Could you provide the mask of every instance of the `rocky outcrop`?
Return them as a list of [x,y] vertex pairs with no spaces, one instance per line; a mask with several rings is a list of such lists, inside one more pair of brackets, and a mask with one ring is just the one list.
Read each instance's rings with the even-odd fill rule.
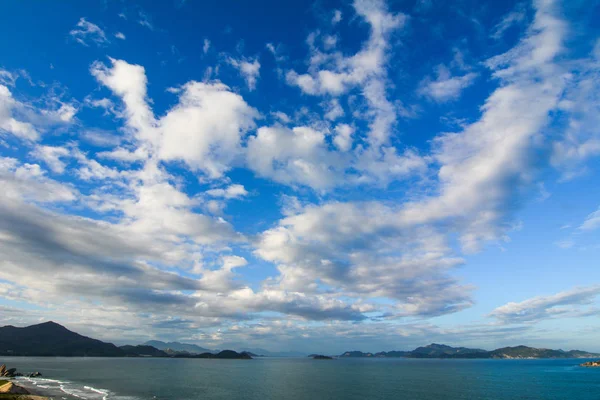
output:
[[7,382],[0,386],[0,393],[17,394],[30,394],[28,390],[11,382]]
[[600,360],[596,360],[598,361],[593,361],[587,362],[580,364],[580,366],[585,367],[600,367]]
[[5,365],[2,365],[0,368],[0,377],[13,377],[17,376],[16,369],[17,368],[13,368],[7,369]]

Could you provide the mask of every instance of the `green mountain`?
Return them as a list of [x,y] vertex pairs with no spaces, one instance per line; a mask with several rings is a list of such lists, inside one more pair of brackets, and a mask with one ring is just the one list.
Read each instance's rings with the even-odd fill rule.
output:
[[52,321],[21,328],[10,326],[0,327],[0,355],[9,356],[106,356],[111,357],[124,355],[123,351],[112,343],[107,343],[77,334]]
[[479,349],[460,347],[453,347],[441,344],[432,343],[430,345],[419,347],[411,351],[395,351],[374,353],[365,353],[358,351],[349,351],[340,355],[340,357],[384,357],[429,358],[454,358],[515,359],[538,358],[590,358],[600,356],[599,354],[578,350],[570,350],[570,351],[546,349],[541,349],[524,346],[506,347],[490,351]]
[[490,356],[489,358],[590,358],[599,356],[599,354],[586,352],[579,350],[572,350],[568,351],[539,348],[533,348],[521,345],[522,346],[500,348],[489,352]]
[[461,347],[453,347],[441,344],[432,343],[432,344],[425,346],[419,347],[412,351],[408,353],[410,357],[415,358],[441,358],[449,356],[452,357],[465,355],[470,354],[475,354],[485,352],[485,350],[480,349],[476,349]]
[[138,345],[136,346],[128,345],[118,347],[123,351],[125,356],[132,357],[144,356],[149,357],[169,357],[169,354],[152,346],[144,345]]
[[129,345],[118,347],[111,343],[107,343],[77,334],[54,322],[47,322],[41,324],[20,328],[12,326],[0,327],[0,356],[77,356],[100,357],[162,357],[195,358],[240,359],[252,359],[250,355],[244,352],[240,353],[230,350],[225,350],[215,354],[204,352],[200,354],[193,354],[182,352],[173,355],[149,345],[139,345],[135,346]]

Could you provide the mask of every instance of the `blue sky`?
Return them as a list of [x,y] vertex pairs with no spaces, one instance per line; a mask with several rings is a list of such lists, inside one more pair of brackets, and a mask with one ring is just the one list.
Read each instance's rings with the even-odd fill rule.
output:
[[333,351],[406,349],[432,341],[489,348],[520,344],[600,351],[596,340],[600,313],[600,189],[598,179],[600,148],[600,49],[599,4],[594,1],[475,2],[357,0],[353,2],[158,2],[15,2],[4,5],[0,21],[0,254],[0,323],[24,325],[51,319],[88,335],[121,343],[160,339],[193,342],[209,347],[262,347],[272,350]]

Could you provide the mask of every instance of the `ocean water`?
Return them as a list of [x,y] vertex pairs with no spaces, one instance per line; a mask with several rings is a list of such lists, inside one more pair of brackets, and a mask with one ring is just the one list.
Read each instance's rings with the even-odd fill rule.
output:
[[23,372],[40,371],[43,375],[42,379],[20,379],[24,386],[33,387],[58,399],[122,400],[129,399],[190,400],[194,399],[213,400],[221,399],[266,400],[272,399],[303,400],[385,400],[391,399],[424,400],[484,399],[489,400],[600,400],[600,369],[578,367],[583,360],[506,360],[360,359],[315,360],[300,358],[261,358],[245,360],[172,359],[150,358],[65,358],[3,357],[0,361]]

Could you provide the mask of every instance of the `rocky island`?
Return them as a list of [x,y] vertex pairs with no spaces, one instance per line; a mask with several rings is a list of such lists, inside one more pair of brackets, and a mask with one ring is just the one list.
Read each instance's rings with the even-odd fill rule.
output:
[[311,357],[312,359],[319,360],[333,360],[333,357],[317,354],[316,354],[308,356]]
[[600,360],[596,360],[598,361],[591,361],[580,364],[580,366],[585,367],[600,367]]

